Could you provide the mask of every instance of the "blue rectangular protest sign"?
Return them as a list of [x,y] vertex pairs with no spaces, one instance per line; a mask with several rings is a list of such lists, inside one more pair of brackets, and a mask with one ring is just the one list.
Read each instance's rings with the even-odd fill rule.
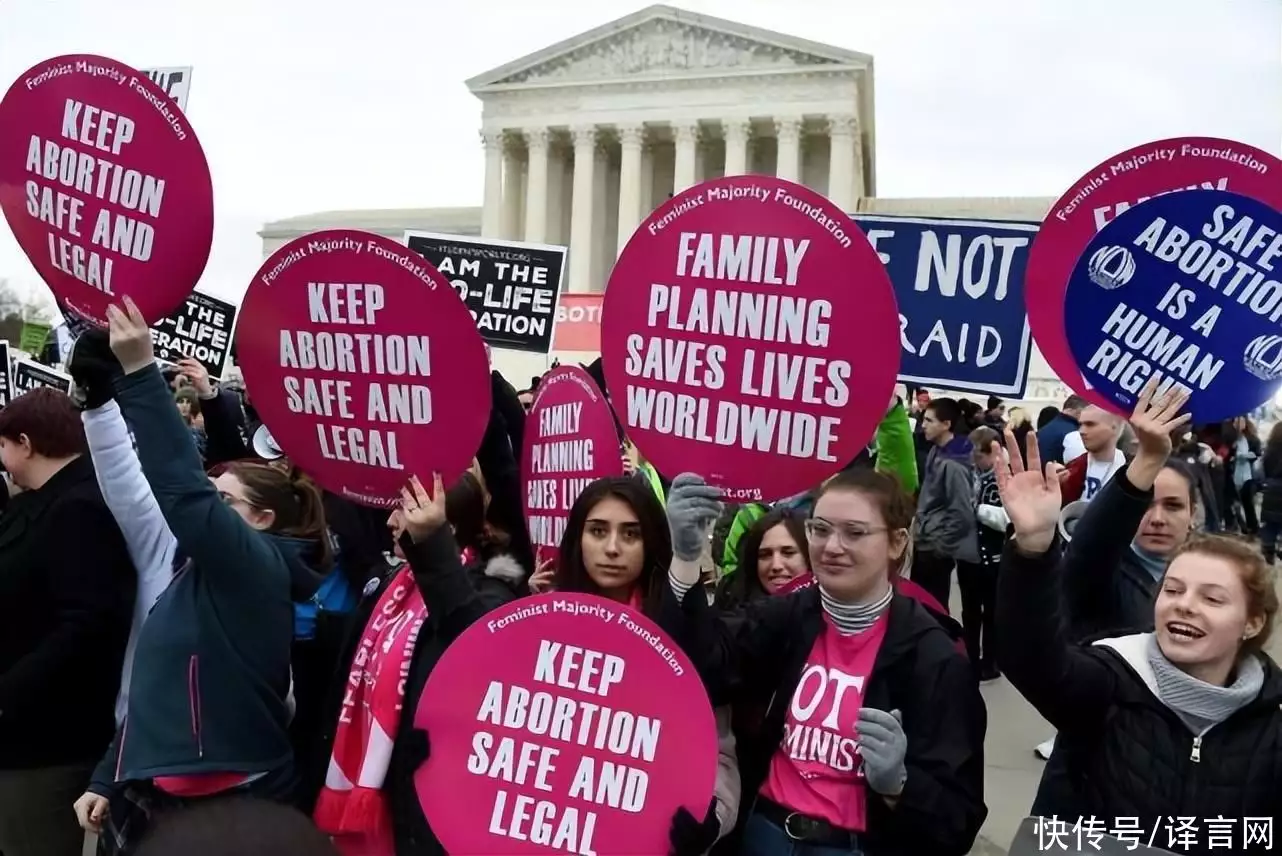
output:
[[1039,226],[1035,223],[861,214],[852,215],[881,257],[894,286],[899,308],[903,354],[899,378],[904,383],[940,389],[1020,398],[1025,392],[1032,347],[1025,307],[1024,276],[1030,246]]

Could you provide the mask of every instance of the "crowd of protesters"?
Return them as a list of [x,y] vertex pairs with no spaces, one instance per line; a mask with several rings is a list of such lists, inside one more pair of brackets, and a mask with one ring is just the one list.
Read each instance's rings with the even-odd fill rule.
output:
[[[1129,422],[1074,397],[1037,415],[914,391],[891,400],[870,447],[824,484],[775,504],[728,505],[700,473],[662,473],[627,449],[629,475],[590,483],[574,503],[556,561],[536,563],[523,517],[519,478],[524,420],[531,398],[493,372],[491,417],[471,470],[452,485],[415,473],[390,516],[321,490],[280,452],[243,390],[217,384],[192,360],[161,371],[144,321],[130,303],[110,310],[111,331],[84,333],[67,361],[72,394],[37,388],[0,409],[0,457],[7,483],[0,520],[0,851],[6,856],[73,856],[91,833],[101,853],[201,853],[201,835],[273,841],[271,853],[418,854],[444,853],[423,813],[413,774],[431,755],[431,738],[412,723],[429,674],[451,642],[492,608],[549,591],[592,593],[631,606],[661,625],[694,662],[717,716],[717,787],[706,812],[678,811],[670,826],[672,854],[966,855],[985,821],[984,744],[989,720],[979,686],[1004,676],[1058,730],[1033,811],[1062,820],[1282,815],[1282,675],[1263,651],[1278,608],[1271,569],[1282,524],[1282,427],[1261,440],[1251,419],[1193,429],[1182,414],[1183,396],[1147,389]],[[797,701],[804,676],[867,676],[821,692],[833,711],[821,721]],[[949,617],[954,574],[960,591],[960,622]],[[588,369],[605,389],[599,362]]]

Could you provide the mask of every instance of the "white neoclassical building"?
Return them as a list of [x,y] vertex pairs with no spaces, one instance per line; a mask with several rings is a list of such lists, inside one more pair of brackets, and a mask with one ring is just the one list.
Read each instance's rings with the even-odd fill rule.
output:
[[[873,57],[865,54],[657,4],[469,79],[466,84],[482,103],[481,141],[486,153],[480,208],[343,211],[322,212],[265,224],[261,234],[265,256],[298,235],[326,228],[360,228],[399,239],[406,228],[567,245],[569,249],[568,292],[603,291],[613,262],[640,220],[670,196],[704,179],[743,173],[772,174],[808,185],[854,212],[1040,221],[1054,200],[1050,198],[888,199],[877,198]],[[1056,403],[1069,393],[1036,352],[1032,361],[1027,400]],[[541,372],[545,361],[525,355],[509,355],[515,378]]]

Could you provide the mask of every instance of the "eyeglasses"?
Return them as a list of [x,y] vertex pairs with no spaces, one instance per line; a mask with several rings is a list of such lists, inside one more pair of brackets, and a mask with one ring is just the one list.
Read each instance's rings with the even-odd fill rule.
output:
[[809,540],[820,545],[826,545],[835,534],[842,546],[848,548],[854,548],[860,540],[872,534],[888,531],[888,527],[872,527],[862,524],[847,522],[835,522],[820,518],[812,518],[804,522],[804,528]]
[[228,506],[234,506],[238,504],[242,504],[249,509],[253,509],[256,507],[247,500],[235,496],[225,492],[219,491],[219,498]]

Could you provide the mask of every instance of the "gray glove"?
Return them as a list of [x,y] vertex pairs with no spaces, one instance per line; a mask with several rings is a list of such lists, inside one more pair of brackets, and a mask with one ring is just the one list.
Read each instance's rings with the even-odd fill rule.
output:
[[684,561],[697,561],[708,544],[710,530],[722,511],[721,492],[719,488],[707,485],[700,476],[690,473],[682,473],[671,484],[666,507],[674,556]]
[[889,713],[873,708],[865,707],[860,709],[857,717],[858,753],[862,758],[866,784],[872,791],[885,796],[897,796],[902,793],[907,774],[905,763],[907,740],[902,724],[902,715],[897,709]]

